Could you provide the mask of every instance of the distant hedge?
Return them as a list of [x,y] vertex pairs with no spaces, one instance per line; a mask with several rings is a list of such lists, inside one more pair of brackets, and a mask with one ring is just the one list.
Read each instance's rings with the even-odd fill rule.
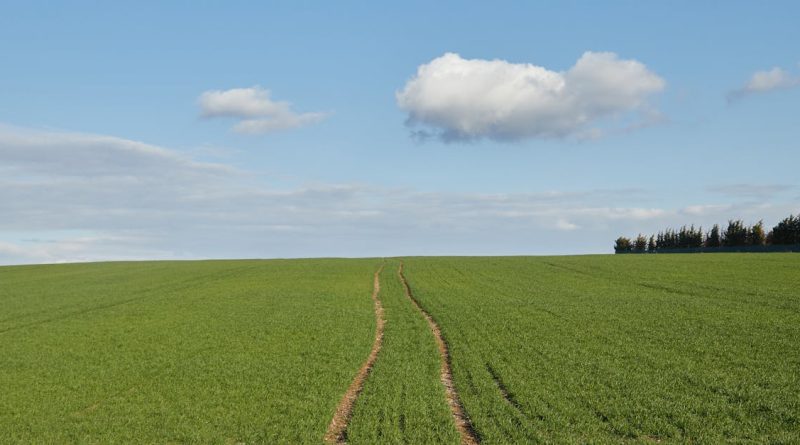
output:
[[641,234],[634,238],[618,237],[614,246],[615,253],[634,253],[725,252],[746,251],[755,252],[778,251],[800,251],[800,215],[791,215],[781,221],[767,233],[764,229],[763,220],[749,227],[741,220],[729,220],[726,228],[723,232],[717,223],[708,232],[704,232],[702,227],[683,226],[679,229],[667,229],[647,237]]

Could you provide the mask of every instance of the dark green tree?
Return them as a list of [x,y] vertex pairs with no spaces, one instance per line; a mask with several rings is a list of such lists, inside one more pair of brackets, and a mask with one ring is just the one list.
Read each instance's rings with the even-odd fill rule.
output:
[[625,253],[630,252],[632,248],[632,244],[630,239],[625,237],[620,237],[615,241],[615,245],[614,247],[615,253]]
[[686,247],[694,248],[698,248],[703,247],[703,236],[702,227],[696,228],[692,224],[686,232]]
[[634,250],[641,253],[645,252],[647,247],[647,238],[643,235],[640,233],[637,237],[634,242]]
[[679,229],[667,228],[648,237],[640,234],[633,240],[623,237],[617,239],[615,245],[615,252],[655,252],[669,249],[704,248],[715,248],[723,246],[732,247],[754,245],[752,246],[788,244],[800,244],[800,213],[796,216],[791,215],[781,221],[770,231],[766,231],[762,220],[752,226],[746,226],[741,219],[729,220],[726,229],[722,231],[720,225],[714,224],[709,232],[704,232],[702,226],[696,228],[693,224],[689,226],[683,225]]
[[665,237],[664,247],[668,249],[678,248],[678,236],[676,232],[672,229],[666,229],[664,237]]
[[714,224],[711,230],[708,234],[705,241],[705,247],[719,247],[722,245],[722,241],[720,232],[720,228],[718,224]]
[[728,246],[742,246],[747,245],[748,239],[748,229],[745,225],[742,220],[729,220],[728,225],[723,235],[723,245]]
[[684,225],[679,229],[678,234],[678,246],[676,247],[683,248],[689,247],[689,241],[688,230],[686,226]]
[[772,230],[772,243],[777,245],[794,244],[800,244],[800,213],[797,216],[791,215],[778,223]]

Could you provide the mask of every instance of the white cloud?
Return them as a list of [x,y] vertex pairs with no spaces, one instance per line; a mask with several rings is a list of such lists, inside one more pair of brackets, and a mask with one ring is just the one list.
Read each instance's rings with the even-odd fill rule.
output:
[[117,236],[82,236],[78,235],[55,240],[24,240],[18,243],[0,241],[0,264],[29,263],[51,263],[122,260],[133,258],[166,259],[177,259],[174,253],[167,250],[160,250],[151,246],[143,246],[140,239]]
[[748,91],[758,92],[767,91],[775,89],[792,87],[798,84],[798,78],[792,76],[787,72],[775,66],[772,70],[756,72],[745,87]]
[[223,175],[232,173],[233,169],[223,164],[215,164],[198,162],[176,152],[145,143],[109,136],[91,134],[56,132],[46,132],[19,128],[0,124],[0,169],[23,172],[28,176],[53,175],[66,178],[91,176],[95,177],[139,175],[146,171],[152,177],[157,177],[164,173],[179,170],[192,175]]
[[705,204],[703,205],[691,205],[686,207],[681,210],[681,212],[689,216],[703,216],[711,214],[718,214],[722,212],[730,210],[732,206],[728,204]]
[[729,207],[653,208],[654,191],[632,189],[482,194],[395,189],[355,184],[323,184],[280,189],[260,181],[260,176],[222,164],[199,162],[175,150],[109,136],[26,130],[0,125],[0,264],[16,263],[130,259],[425,255],[438,254],[521,254],[610,252],[609,242],[621,234],[646,233],[686,223],[707,224],[737,217],[766,221],[767,225],[797,211],[800,200],[764,207],[764,203],[743,202]]
[[566,231],[570,231],[579,229],[579,226],[564,219],[558,219],[555,224],[555,227],[560,230]]
[[741,99],[748,95],[792,88],[800,85],[800,76],[796,76],[778,67],[774,67],[769,70],[755,72],[744,86],[732,91],[728,95],[728,101],[731,102]]
[[327,116],[325,113],[313,113],[293,114],[294,113],[262,119],[246,119],[236,124],[233,129],[237,132],[247,134],[260,134],[289,129],[298,128],[319,122]]
[[283,101],[275,101],[271,99],[269,90],[256,86],[248,88],[238,88],[226,90],[205,91],[198,99],[202,116],[207,118],[228,117],[242,119],[233,127],[236,132],[248,134],[260,134],[289,129],[297,128],[319,122],[327,117],[327,113],[314,112],[298,113],[292,110],[290,103]]
[[525,138],[576,137],[595,137],[610,118],[647,120],[658,114],[647,102],[650,97],[664,89],[665,81],[636,60],[620,60],[616,54],[587,52],[566,72],[556,72],[536,65],[511,63],[503,60],[465,59],[455,53],[448,53],[419,67],[416,74],[396,96],[398,106],[408,113],[408,124],[431,128],[444,140],[467,140],[485,138],[497,140],[516,140]]

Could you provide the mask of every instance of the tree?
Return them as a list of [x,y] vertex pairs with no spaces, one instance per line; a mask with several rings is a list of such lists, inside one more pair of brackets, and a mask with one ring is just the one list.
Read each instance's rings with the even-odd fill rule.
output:
[[723,236],[723,245],[728,246],[742,246],[747,245],[748,237],[748,229],[744,224],[742,220],[729,220],[728,225]]
[[705,241],[705,247],[721,247],[722,243],[720,232],[720,228],[718,224],[714,224]]
[[668,228],[647,237],[641,233],[634,239],[623,237],[618,238],[615,243],[615,252],[656,252],[671,249],[689,249],[747,246],[755,246],[789,244],[800,244],[800,213],[796,216],[791,215],[778,223],[772,230],[766,231],[762,220],[751,226],[746,226],[742,220],[729,220],[726,228],[723,232],[719,224],[714,224],[709,232],[704,232],[702,226],[695,228],[694,224],[689,226],[683,225],[678,229]]
[[[673,229],[666,229],[664,233],[664,242],[663,248],[670,249],[678,247],[678,237]],[[661,245],[658,246],[661,248]]]
[[764,230],[763,219],[750,228],[749,233],[749,244],[759,246],[765,244],[766,240],[766,235]]
[[647,246],[647,251],[651,253],[655,252],[657,248],[656,245],[655,236],[652,234],[649,238]]
[[692,224],[688,232],[688,247],[697,248],[702,247],[704,243],[702,227],[696,228]]
[[678,232],[678,247],[680,248],[684,248],[689,247],[689,236],[687,226],[683,225]]
[[704,237],[702,227],[696,229],[693,224],[690,226],[683,225],[679,230],[668,229],[667,228],[663,245],[659,242],[659,248],[663,247],[668,248],[698,248],[703,247]]
[[800,244],[800,213],[797,216],[791,215],[778,223],[772,230],[772,244]]
[[647,238],[643,235],[640,233],[637,237],[634,242],[634,251],[642,253],[646,251],[647,243]]
[[615,253],[625,253],[630,252],[632,247],[631,240],[625,237],[620,237],[615,241],[615,245],[614,247]]

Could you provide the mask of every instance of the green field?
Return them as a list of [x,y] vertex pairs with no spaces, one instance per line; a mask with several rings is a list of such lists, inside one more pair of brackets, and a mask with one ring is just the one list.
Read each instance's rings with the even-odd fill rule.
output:
[[[523,443],[531,441],[613,443],[664,439],[679,442],[717,443],[732,441],[800,443],[800,256],[789,254],[719,254],[707,255],[596,256],[539,258],[437,258],[408,260],[408,277],[419,299],[438,320],[451,345],[455,376],[465,406],[486,443]],[[500,385],[512,396],[510,401],[501,396]]]
[[[459,443],[459,434],[447,403],[440,373],[442,359],[429,325],[404,293],[397,274],[400,258],[110,263],[0,267],[0,443],[321,443],[334,411],[373,347],[377,319],[371,298],[374,272],[384,265],[380,278],[386,324],[381,350],[356,400],[347,429],[348,443]],[[415,297],[438,325],[448,345],[454,385],[473,428],[482,443],[800,443],[800,254],[703,254],[548,257],[403,258],[405,275]]]
[[0,442],[7,443],[312,443],[319,442],[335,407],[373,343],[374,321],[370,297],[375,260],[351,261],[316,260],[312,261],[256,261],[128,263],[11,267],[0,268],[0,395]]

